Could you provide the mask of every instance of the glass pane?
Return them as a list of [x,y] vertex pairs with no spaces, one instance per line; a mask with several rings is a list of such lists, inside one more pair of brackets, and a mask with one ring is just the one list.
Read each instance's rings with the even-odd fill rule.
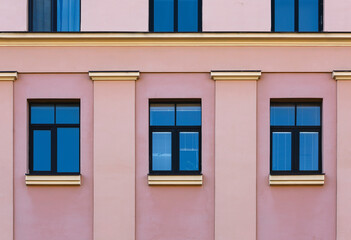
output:
[[180,154],[179,158],[180,164],[179,169],[182,171],[195,171],[199,170],[199,133],[197,132],[180,132],[179,140],[180,148]]
[[295,29],[295,0],[275,0],[275,7],[274,12],[275,10],[274,23],[274,30],[277,32],[293,32]]
[[79,124],[79,106],[77,105],[69,105],[65,104],[67,105],[57,105],[56,108],[56,123],[59,124]]
[[270,111],[271,116],[270,123],[271,121],[271,126],[294,126],[295,124],[295,106],[293,105],[286,105],[282,106],[271,106],[271,113]]
[[48,105],[31,105],[31,123],[34,124],[53,124],[54,122],[54,105],[52,104]]
[[173,32],[174,30],[174,0],[154,0],[154,32]]
[[300,126],[320,126],[320,106],[306,105],[298,105],[297,108],[297,125]]
[[57,0],[57,31],[65,31],[70,32],[79,31],[80,29],[80,0]]
[[172,166],[171,168],[172,162],[172,133],[170,132],[153,132],[152,135],[152,170],[157,171],[168,171],[172,170]]
[[312,171],[317,171],[319,168],[318,160],[319,158],[319,133],[317,132],[301,132],[300,135],[300,151],[299,156],[300,162],[299,166],[301,171],[307,170]]
[[57,128],[57,172],[70,172],[79,173],[79,151],[80,147],[79,140],[80,139],[79,134],[79,128]]
[[32,26],[32,30],[35,32],[48,32],[52,31],[52,0],[33,0],[33,11],[32,22],[33,20]]
[[291,169],[291,133],[289,132],[273,132],[272,147],[272,170],[275,171],[290,171]]
[[36,171],[51,171],[51,131],[49,130],[34,130],[33,133],[33,170]]
[[176,125],[179,126],[201,126],[201,105],[199,104],[177,104],[176,111]]
[[174,104],[151,104],[150,107],[150,125],[153,126],[174,126],[175,124],[175,109]]
[[178,0],[178,31],[181,32],[197,32],[198,30],[198,0]]
[[319,0],[299,0],[299,32],[318,32],[319,28],[318,24],[319,20]]

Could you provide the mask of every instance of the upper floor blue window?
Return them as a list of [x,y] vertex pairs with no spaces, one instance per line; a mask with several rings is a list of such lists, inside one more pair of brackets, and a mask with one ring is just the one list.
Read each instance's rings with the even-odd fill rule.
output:
[[34,32],[76,32],[80,31],[80,0],[29,0],[29,31]]
[[153,32],[201,32],[201,21],[202,17],[201,10],[201,0],[150,0],[150,31]]
[[277,32],[317,32],[322,31],[322,0],[272,0],[272,31]]

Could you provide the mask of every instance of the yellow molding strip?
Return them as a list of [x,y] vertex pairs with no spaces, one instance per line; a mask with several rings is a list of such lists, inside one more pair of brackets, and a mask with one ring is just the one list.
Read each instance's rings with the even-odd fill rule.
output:
[[74,33],[33,33],[24,32],[20,33],[0,33],[0,46],[85,46],[325,46],[334,47],[351,46],[351,33],[273,33],[269,32],[263,33],[146,33],[90,33],[86,32]]
[[90,71],[89,73],[89,77],[94,81],[135,81],[139,78],[140,74],[140,72],[138,71],[128,71],[122,72],[118,71],[114,72],[110,71],[100,71],[102,72],[94,71]]
[[333,71],[332,75],[333,79],[337,80],[335,81],[344,80],[351,80],[351,71]]
[[17,80],[18,74],[16,71],[11,71],[13,72],[0,72],[0,81],[13,81]]
[[25,177],[26,185],[81,185],[81,175],[32,175],[26,175]]
[[270,175],[269,178],[269,184],[272,185],[324,185],[325,179],[325,175],[320,174],[322,175]]
[[158,185],[194,185],[201,186],[203,183],[203,176],[201,175],[149,175],[148,178],[148,184],[153,186]]
[[254,80],[256,81],[260,79],[261,75],[261,71],[211,71],[211,78],[216,81],[220,80],[224,80],[228,81],[233,80]]

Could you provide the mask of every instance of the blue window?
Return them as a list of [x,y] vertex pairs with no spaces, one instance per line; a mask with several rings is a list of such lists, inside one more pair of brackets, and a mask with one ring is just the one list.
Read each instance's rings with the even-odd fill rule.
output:
[[322,31],[322,0],[272,0],[272,7],[273,11],[272,18],[272,31],[277,32],[317,32]]
[[321,156],[321,104],[313,102],[309,103],[275,103],[271,103],[270,112],[271,138],[271,174],[320,174],[322,171]]
[[201,17],[202,19],[201,10],[201,0],[150,0],[150,31],[153,32],[201,32]]
[[201,174],[201,103],[151,103],[150,106],[150,163],[150,174],[171,174],[175,175],[180,174]]
[[29,141],[30,145],[29,152],[29,174],[80,174],[80,108],[79,103],[65,103],[61,104],[51,103],[31,103],[30,106],[29,129]]
[[80,0],[29,0],[29,31],[34,32],[76,32],[80,31]]

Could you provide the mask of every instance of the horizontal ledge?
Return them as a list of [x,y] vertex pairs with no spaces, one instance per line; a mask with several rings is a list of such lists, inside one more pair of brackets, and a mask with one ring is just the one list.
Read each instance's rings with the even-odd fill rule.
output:
[[81,175],[26,175],[25,177],[26,185],[81,185]]
[[201,186],[203,183],[203,175],[149,175],[148,178],[148,184],[151,185],[194,185]]
[[216,81],[220,80],[224,80],[228,81],[233,80],[239,81],[244,80],[252,80],[256,81],[260,79],[261,75],[261,71],[211,71],[211,78]]
[[333,79],[337,81],[344,80],[351,80],[351,71],[333,71],[332,75]]
[[116,72],[110,71],[90,71],[89,74],[90,79],[94,81],[135,81],[139,79],[140,73],[139,71],[114,71]]
[[321,175],[270,175],[269,178],[269,184],[272,185],[324,185],[325,179],[325,175],[323,174],[319,174]]
[[0,81],[13,81],[17,80],[18,74],[16,71],[11,71],[9,72],[0,72]]

